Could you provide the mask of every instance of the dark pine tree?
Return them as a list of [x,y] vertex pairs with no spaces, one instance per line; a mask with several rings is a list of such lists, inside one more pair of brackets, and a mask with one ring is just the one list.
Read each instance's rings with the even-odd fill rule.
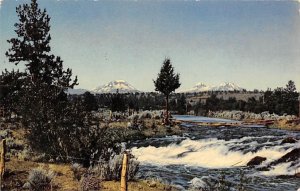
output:
[[296,115],[298,114],[298,98],[299,94],[297,93],[295,84],[291,79],[286,86],[286,88],[284,90],[284,99],[285,111],[287,114],[291,114]]
[[181,95],[180,96],[180,97],[177,102],[177,110],[178,114],[182,115],[185,114],[186,114],[187,106],[186,100],[186,96],[183,94]]
[[124,95],[117,92],[116,94],[112,95],[111,102],[111,109],[114,113],[114,111],[124,112],[126,109],[126,101]]
[[56,130],[57,126],[50,124],[59,121],[64,121],[62,113],[67,104],[67,97],[64,91],[68,88],[73,88],[77,83],[77,77],[72,81],[72,71],[69,69],[64,70],[63,66],[63,62],[60,57],[54,56],[51,52],[50,44],[51,37],[49,33],[50,29],[50,18],[47,14],[46,10],[41,10],[38,6],[37,0],[31,0],[31,4],[24,4],[17,7],[16,10],[19,22],[14,25],[17,37],[8,40],[11,46],[6,54],[10,62],[16,65],[21,64],[25,64],[25,77],[21,79],[23,82],[20,91],[16,91],[21,99],[17,102],[20,107],[20,112],[24,126],[30,129],[29,140],[33,148],[42,147],[53,144],[57,140],[60,135]]
[[38,7],[37,0],[32,0],[30,5],[28,4],[21,5],[16,8],[16,11],[19,18],[19,22],[15,24],[17,37],[7,41],[11,44],[11,48],[6,52],[6,56],[10,59],[8,61],[17,65],[21,62],[25,63],[26,71],[33,84],[43,83],[49,86],[52,85],[63,88],[73,87],[77,83],[77,78],[71,83],[72,70],[68,69],[63,71],[63,62],[60,57],[50,54],[51,49],[50,44],[51,37],[49,33],[50,29],[50,18],[47,14],[46,9],[42,10]]
[[166,115],[165,122],[168,126],[169,122],[169,98],[170,94],[180,87],[179,76],[179,74],[175,74],[174,72],[174,68],[171,63],[170,60],[171,59],[165,59],[162,66],[159,74],[156,80],[154,80],[155,90],[160,92],[165,96],[166,100]]
[[98,104],[96,99],[94,95],[87,91],[87,93],[86,91],[83,95],[83,104],[86,111],[96,111],[98,108]]
[[20,104],[16,104],[20,99],[18,93],[23,85],[24,80],[22,80],[26,77],[26,73],[16,70],[9,71],[5,69],[0,76],[0,104],[3,108],[7,118],[11,112],[15,112],[17,113],[19,105]]

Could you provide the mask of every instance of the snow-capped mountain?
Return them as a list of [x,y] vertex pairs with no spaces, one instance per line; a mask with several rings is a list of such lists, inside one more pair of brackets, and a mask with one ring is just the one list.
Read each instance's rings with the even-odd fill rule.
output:
[[212,87],[203,83],[199,82],[201,83],[198,83],[192,88],[186,91],[183,92],[192,92],[190,93],[197,92],[210,91],[210,90]]
[[67,94],[76,95],[84,94],[86,92],[90,90],[82,89],[76,89],[68,88],[67,93],[66,91]]
[[235,84],[234,83],[224,82],[225,83],[221,83],[220,85],[212,87],[211,90],[212,91],[241,91],[245,88],[242,88]]
[[201,83],[197,83],[194,87],[188,90],[182,92],[191,93],[197,92],[214,91],[241,91],[245,88],[242,88],[235,84],[234,83],[224,82],[219,85],[215,86],[212,86]]
[[118,91],[120,93],[130,93],[141,92],[135,88],[127,82],[124,80],[114,80],[116,81],[112,81],[107,84],[98,87],[92,90],[95,93],[116,93]]

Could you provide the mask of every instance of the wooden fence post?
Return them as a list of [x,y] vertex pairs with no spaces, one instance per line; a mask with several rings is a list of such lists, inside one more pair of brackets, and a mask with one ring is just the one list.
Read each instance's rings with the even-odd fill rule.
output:
[[1,148],[0,163],[0,190],[2,190],[2,186],[3,180],[5,169],[5,162],[6,146],[6,141],[7,140],[3,139],[1,144]]
[[121,191],[127,191],[127,169],[128,157],[126,151],[123,156],[122,170],[121,173]]

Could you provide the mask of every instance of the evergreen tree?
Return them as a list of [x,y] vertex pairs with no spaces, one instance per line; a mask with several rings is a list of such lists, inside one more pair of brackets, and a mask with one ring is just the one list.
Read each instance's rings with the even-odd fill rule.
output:
[[118,92],[112,96],[111,101],[111,110],[113,111],[117,111],[124,112],[126,109],[126,102],[124,97],[121,93],[120,95]]
[[20,106],[19,111],[22,116],[22,122],[25,127],[29,128],[29,134],[28,139],[33,149],[49,152],[59,150],[54,144],[59,141],[63,133],[58,130],[67,130],[62,126],[67,125],[65,115],[61,115],[69,105],[65,91],[68,88],[73,88],[77,83],[77,77],[72,81],[72,72],[70,69],[64,70],[62,60],[50,53],[50,44],[51,37],[49,33],[50,29],[50,18],[47,14],[46,10],[41,10],[38,6],[37,0],[32,0],[30,4],[24,4],[17,7],[16,10],[19,20],[19,22],[15,24],[17,37],[8,40],[12,47],[5,53],[12,64],[25,64],[25,68],[24,75],[18,77],[16,80],[22,81],[20,88],[14,91],[20,99],[18,99],[17,105]]
[[4,108],[5,114],[9,115],[12,111],[17,113],[19,106],[19,104],[15,104],[20,100],[20,97],[18,93],[21,89],[21,88],[24,84],[24,80],[23,80],[26,76],[26,74],[17,70],[18,71],[12,70],[10,73],[9,71],[5,69],[0,76],[0,103]]
[[97,101],[94,95],[87,91],[87,93],[86,91],[83,95],[83,104],[85,108],[86,111],[95,111],[99,108],[98,107]]
[[181,84],[180,85],[179,78],[179,74],[175,74],[174,71],[174,69],[170,61],[170,59],[165,59],[162,66],[159,74],[156,80],[154,80],[155,90],[160,92],[165,96],[166,100],[166,114],[165,123],[168,124],[169,124],[169,98],[170,94],[178,88],[179,88]]
[[284,90],[284,101],[285,109],[286,113],[291,114],[298,115],[298,98],[299,94],[296,92],[296,88],[295,84],[291,79],[286,86],[286,88]]
[[186,96],[183,94],[181,95],[180,96],[180,97],[177,101],[177,110],[178,114],[182,115],[185,114],[186,114],[187,106],[186,100]]
[[139,109],[139,101],[136,95],[137,94],[130,94],[127,100],[128,100],[128,105],[129,109],[134,109],[132,110],[138,111]]
[[211,110],[211,111],[215,111],[220,110],[220,104],[221,100],[217,98],[217,95],[216,94],[212,94],[211,97],[209,97],[206,101],[205,108],[207,112]]
[[11,48],[6,52],[6,56],[9,58],[9,62],[13,63],[17,66],[20,62],[24,62],[26,68],[26,72],[33,84],[43,83],[49,86],[53,85],[60,88],[66,88],[76,86],[77,78],[71,83],[72,70],[68,69],[63,71],[63,62],[60,57],[50,54],[50,44],[51,37],[49,33],[50,29],[50,18],[45,9],[43,11],[38,7],[37,0],[32,0],[30,5],[28,4],[21,5],[16,8],[16,11],[20,22],[15,24],[17,37],[7,41],[11,44]]
[[286,86],[285,91],[291,93],[292,93],[296,92],[296,88],[295,83],[291,80],[289,80],[287,85]]

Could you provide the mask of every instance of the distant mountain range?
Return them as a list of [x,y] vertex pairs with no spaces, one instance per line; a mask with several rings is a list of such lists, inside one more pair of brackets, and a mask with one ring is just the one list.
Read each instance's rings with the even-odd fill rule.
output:
[[68,89],[68,94],[74,95],[75,94],[82,94],[88,91],[89,92],[94,94],[111,93],[118,93],[116,92],[123,93],[132,93],[141,92],[124,80],[114,80],[116,81],[112,81],[104,85],[97,87],[96,88],[92,90],[82,89]]
[[[70,94],[82,94],[88,91],[95,94],[110,93],[116,93],[117,91],[120,93],[132,93],[141,92],[124,80],[116,80],[108,83],[104,85],[98,87],[92,90],[80,89],[69,89],[68,92]],[[244,89],[233,83],[224,82],[219,85],[215,86],[207,85],[203,83],[197,83],[193,88],[183,91],[179,92],[182,93],[192,93],[196,92],[215,91],[241,91]]]
[[242,88],[235,84],[233,83],[225,82],[223,83],[219,84],[221,85],[213,86],[207,85],[203,83],[198,83],[192,88],[188,90],[184,91],[181,92],[183,93],[192,93],[196,92],[213,91],[241,91],[245,89],[243,88]]
[[100,93],[98,94],[105,93],[118,93],[116,92],[123,93],[132,93],[141,92],[135,88],[127,82],[124,80],[114,80],[116,81],[112,81],[107,84],[98,87],[92,90],[93,93]]

